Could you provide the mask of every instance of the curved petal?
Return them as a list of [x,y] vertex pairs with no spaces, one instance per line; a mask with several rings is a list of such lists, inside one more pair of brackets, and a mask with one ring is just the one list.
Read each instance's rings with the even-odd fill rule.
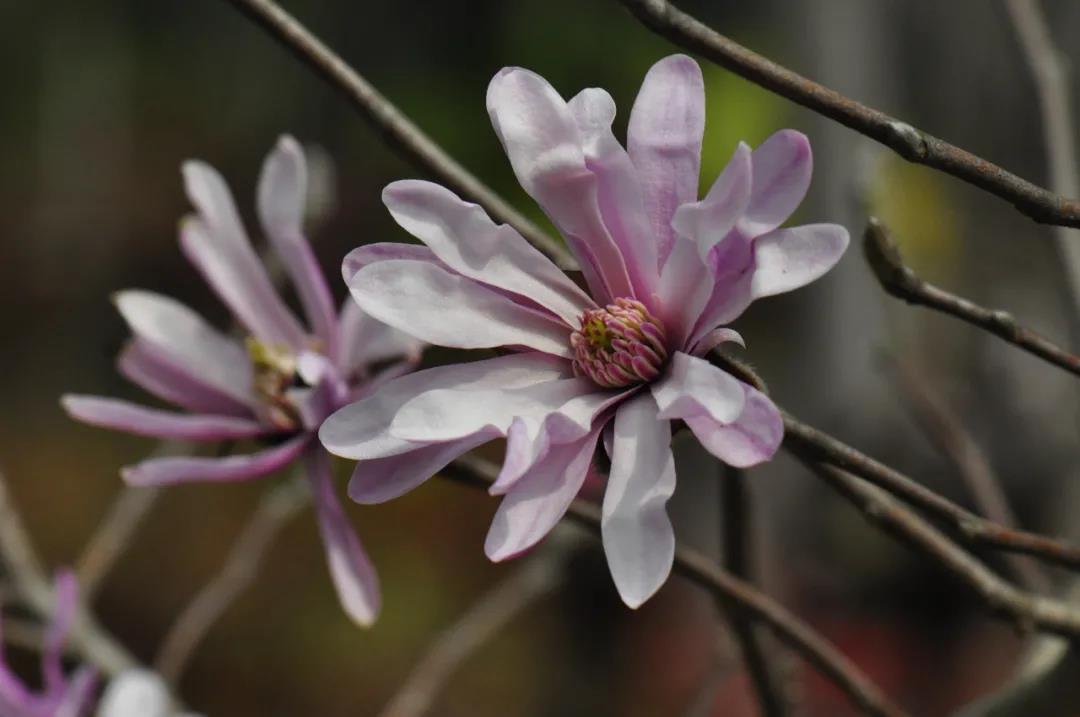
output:
[[555,446],[525,475],[510,488],[499,505],[485,541],[485,553],[492,561],[501,561],[523,553],[542,539],[563,516],[584,482],[593,458],[600,429],[596,428],[578,441]]
[[704,413],[684,418],[685,422],[704,447],[711,453],[727,464],[739,468],[746,468],[770,460],[775,454],[783,438],[784,431],[783,420],[776,407],[766,395],[743,383],[742,387],[746,396],[743,411],[734,422],[726,424],[717,423],[710,415]]
[[705,414],[717,423],[729,423],[737,419],[743,410],[745,399],[741,383],[734,377],[703,359],[677,351],[673,357],[663,378],[651,386],[652,395],[659,410],[657,417],[661,419],[676,419]]
[[272,285],[265,269],[248,240],[227,185],[217,171],[203,162],[187,160],[181,168],[188,197],[199,213],[199,219],[188,217],[181,225],[181,246],[188,258],[204,276],[207,282],[238,319],[258,338],[267,343],[300,348],[304,342],[305,332]]
[[655,593],[668,577],[674,558],[674,532],[664,507],[674,491],[676,482],[673,456],[670,447],[670,422],[657,418],[657,405],[650,394],[642,394],[618,408],[615,418],[612,463],[602,507],[602,540],[610,571],[622,600],[632,608],[636,608]]
[[304,235],[303,223],[307,189],[307,168],[303,151],[295,139],[287,135],[281,137],[264,162],[257,188],[257,204],[259,219],[265,232],[297,291],[298,297],[315,335],[325,343],[330,356],[336,356],[337,346],[336,315],[331,292],[310,245]]
[[809,142],[805,135],[793,130],[781,130],[772,135],[753,152],[753,186],[751,199],[746,212],[740,223],[740,228],[749,236],[757,236],[775,229],[788,219],[805,197],[812,176],[812,155]]
[[557,315],[570,325],[575,325],[585,309],[595,307],[595,303],[543,254],[527,242],[509,225],[495,225],[479,205],[465,202],[448,190],[434,183],[416,180],[405,180],[392,183],[383,190],[383,200],[396,222],[408,232],[425,243],[444,264],[457,273],[488,285],[527,297]]
[[434,345],[459,348],[489,348],[503,346],[524,346],[558,356],[570,357],[569,327],[554,319],[516,303],[491,288],[430,263],[410,260],[388,260],[367,265],[353,276],[349,286],[353,297],[364,311],[387,324]]
[[131,485],[165,485],[183,482],[230,482],[261,477],[277,471],[295,460],[300,454],[311,438],[310,434],[302,434],[279,445],[253,454],[228,456],[220,458],[200,457],[170,457],[150,459],[133,466],[122,469],[121,474],[124,480]]
[[693,329],[707,307],[714,288],[713,276],[701,255],[697,245],[692,239],[676,235],[673,241],[668,259],[662,268],[656,300],[659,317],[664,325],[671,348],[681,349],[690,346]]
[[117,369],[123,376],[159,399],[196,413],[209,413],[221,415],[248,416],[252,414],[252,406],[206,382],[202,377],[181,366],[177,366],[167,354],[137,335],[124,347],[117,361]]
[[596,88],[587,88],[571,99],[568,106],[582,136],[586,167],[596,177],[599,207],[604,224],[620,251],[637,298],[647,303],[655,291],[659,276],[658,246],[645,211],[643,192],[630,156],[614,136],[612,125],[616,112],[615,102],[606,91]]
[[487,91],[487,106],[490,118],[521,185],[541,206],[559,229],[579,261],[593,297],[601,304],[615,297],[633,295],[623,258],[601,219],[596,178],[586,167],[581,134],[567,104],[554,88],[539,75],[520,68],[503,68],[492,80]]
[[112,398],[68,394],[61,398],[61,405],[72,418],[95,426],[117,430],[138,435],[167,439],[199,441],[233,440],[255,437],[275,432],[270,428],[250,419],[229,416],[184,414],[154,409]]
[[400,359],[415,364],[419,362],[425,345],[422,341],[389,326],[368,315],[349,296],[341,309],[339,366],[345,376],[367,375],[374,364],[396,359]]
[[629,155],[636,169],[644,194],[645,207],[657,242],[660,266],[664,265],[671,250],[675,234],[671,221],[679,206],[697,200],[700,169],[700,158],[705,118],[704,84],[700,68],[695,61],[685,55],[673,55],[658,61],[647,73],[632,109],[627,134]]
[[441,366],[410,374],[389,382],[372,395],[339,410],[324,421],[318,436],[329,452],[343,457],[360,460],[377,459],[408,452],[417,448],[416,444],[390,435],[389,427],[395,415],[406,402],[428,391],[447,388],[471,389],[522,387],[567,376],[569,372],[569,362],[537,352],[504,356],[470,363]]
[[374,568],[355,533],[336,495],[328,458],[325,452],[317,446],[309,446],[304,452],[304,462],[311,489],[314,507],[332,579],[342,606],[349,617],[360,626],[371,626],[377,617],[381,602],[378,579]]
[[724,239],[744,214],[750,200],[752,183],[751,150],[747,144],[740,142],[732,158],[712,186],[704,199],[681,205],[675,212],[672,225],[679,234],[696,242],[703,256]]
[[253,383],[250,360],[241,346],[209,325],[195,312],[173,299],[147,291],[129,290],[114,294],[114,303],[134,334],[169,358],[170,362],[188,374],[239,402],[248,405],[253,403],[252,387]]
[[435,255],[430,248],[422,245],[391,242],[379,242],[358,247],[350,251],[345,257],[342,264],[342,275],[346,285],[350,282],[357,272],[369,265],[379,262],[390,260],[410,260],[431,262],[447,268]]
[[696,342],[689,353],[694,356],[702,357],[706,355],[721,344],[730,342],[735,343],[740,347],[745,348],[745,342],[739,333],[732,329],[728,328],[718,328],[708,333]]
[[751,283],[751,293],[755,299],[778,294],[800,288],[822,276],[837,263],[848,246],[849,236],[846,228],[833,224],[815,224],[777,230],[755,239],[753,247],[756,266]]
[[482,431],[459,440],[430,444],[414,443],[409,451],[387,457],[361,461],[357,463],[348,486],[348,493],[351,499],[362,504],[379,504],[398,497],[414,489],[441,470],[452,461],[476,447],[498,437],[493,431]]

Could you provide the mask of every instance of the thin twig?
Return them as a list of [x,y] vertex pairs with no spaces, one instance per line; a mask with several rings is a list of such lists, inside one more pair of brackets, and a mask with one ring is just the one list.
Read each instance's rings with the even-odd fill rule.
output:
[[[713,564],[708,558],[683,546],[676,546],[673,571],[709,591],[712,595],[767,626],[784,642],[835,684],[864,712],[871,715],[904,715],[903,711],[895,705],[842,653],[812,628],[755,587]],[[443,470],[443,476],[486,491],[498,472],[497,466],[485,460],[467,454]],[[601,527],[601,514],[596,506],[579,499],[571,504],[566,516],[587,527],[594,535],[599,535]]]
[[89,603],[103,579],[125,550],[140,524],[157,502],[163,493],[163,488],[156,486],[137,487],[133,486],[123,486],[77,562],[77,570],[82,598]]
[[465,661],[517,616],[545,596],[555,591],[563,582],[569,536],[553,535],[556,544],[546,544],[512,573],[479,598],[463,615],[442,633],[415,667],[381,713],[381,717],[420,717],[428,712],[453,675]]
[[389,144],[419,168],[429,171],[454,190],[484,207],[492,217],[513,227],[535,246],[548,254],[564,269],[573,269],[577,265],[561,244],[546,234],[462,166],[427,135],[406,115],[340,57],[272,0],[229,0],[265,29],[332,86],[340,91],[372,126],[380,131]]
[[[723,535],[724,567],[734,575],[748,582],[753,582],[751,538],[753,529],[752,509],[743,471],[730,468],[725,470],[721,482],[721,515]],[[781,717],[789,713],[789,701],[784,691],[782,679],[773,665],[755,625],[739,611],[729,612],[729,621],[738,642],[764,717]]]
[[263,556],[281,530],[309,501],[306,484],[299,480],[290,480],[271,489],[263,497],[227,555],[221,571],[203,587],[175,621],[165,638],[154,663],[156,669],[168,683],[176,684],[193,652],[213,625],[243,591],[249,587],[257,576]]
[[619,0],[646,26],[683,48],[700,54],[713,62],[758,85],[839,123],[888,147],[910,162],[924,165],[949,174],[1010,202],[1023,213],[1038,222],[1080,227],[1080,202],[1060,196],[1019,177],[988,161],[918,129],[877,109],[871,108],[796,73],[730,40],[664,0]]
[[[1003,488],[988,459],[964,424],[947,403],[929,389],[913,368],[902,362],[895,364],[896,375],[902,389],[900,393],[916,422],[922,429],[924,434],[946,459],[950,461],[966,485],[979,512],[991,521],[1010,529],[1015,529],[1017,521]],[[1005,558],[1023,586],[1035,592],[1046,593],[1052,588],[1048,575],[1030,557],[1007,553]]]
[[864,251],[868,262],[885,291],[911,304],[920,305],[948,314],[987,331],[1042,359],[1076,375],[1080,375],[1080,357],[1062,348],[1036,332],[1021,325],[1007,312],[985,308],[931,284],[915,274],[904,262],[896,244],[883,224],[876,219],[870,218],[864,236]]

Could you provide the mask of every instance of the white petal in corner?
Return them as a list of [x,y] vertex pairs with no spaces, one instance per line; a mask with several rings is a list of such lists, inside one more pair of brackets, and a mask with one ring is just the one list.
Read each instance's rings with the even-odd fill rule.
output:
[[220,458],[196,457],[171,457],[150,459],[136,465],[122,469],[121,474],[124,480],[131,485],[166,485],[184,482],[226,482],[258,478],[280,469],[294,461],[311,439],[310,434],[303,434],[279,445],[253,454],[231,456]]
[[731,160],[713,184],[705,198],[700,201],[684,204],[676,210],[672,223],[675,230],[681,235],[692,239],[696,242],[703,257],[725,238],[743,215],[750,200],[752,179],[751,150],[747,144],[740,142]]
[[742,385],[737,379],[703,359],[677,351],[673,357],[663,378],[652,385],[651,390],[659,410],[658,419],[674,419],[705,414],[718,423],[731,423],[742,413],[745,400]]
[[209,325],[196,313],[173,299],[147,291],[129,290],[116,293],[113,298],[117,308],[135,335],[157,349],[171,360],[176,366],[217,390],[247,405],[253,404],[251,364],[246,353],[239,343],[229,338]]
[[747,236],[752,237],[771,231],[786,221],[802,201],[808,189],[812,173],[812,154],[809,142],[805,135],[793,130],[781,130],[768,137],[752,154],[753,176],[752,196],[745,215],[740,222],[740,228]]
[[844,227],[833,224],[815,224],[777,230],[755,239],[753,245],[755,265],[750,291],[755,299],[778,294],[800,288],[822,276],[838,262],[849,244],[849,235]]
[[657,418],[657,405],[650,394],[643,394],[619,407],[615,417],[612,463],[602,507],[602,541],[610,570],[622,600],[632,608],[636,608],[655,593],[668,577],[673,563],[675,539],[665,506],[674,491],[676,482],[673,456],[670,449],[670,422]]
[[383,190],[383,201],[398,224],[429,247],[441,261],[454,271],[488,285],[526,297],[554,313],[570,325],[576,325],[584,309],[595,307],[595,303],[543,254],[527,242],[509,225],[495,225],[480,206],[463,201],[450,191],[434,183],[416,180],[405,180],[392,183]]
[[316,336],[324,341],[331,356],[336,356],[337,347],[336,314],[330,289],[310,245],[304,235],[303,223],[307,189],[307,167],[302,149],[293,137],[283,136],[264,162],[257,189],[257,203],[259,218],[264,230],[294,285],[305,313]]
[[501,502],[485,540],[485,552],[492,561],[501,561],[518,555],[532,547],[543,538],[563,516],[584,482],[595,452],[599,429],[595,429],[579,441],[553,446],[544,458],[510,488]]
[[715,456],[727,464],[739,468],[746,468],[768,461],[774,456],[782,441],[784,433],[783,419],[776,407],[766,395],[743,383],[742,388],[746,396],[743,411],[734,422],[727,424],[718,423],[705,413],[685,418],[685,422],[704,447]]
[[171,717],[172,706],[168,688],[163,679],[155,673],[148,670],[138,669],[129,669],[110,680],[101,700],[97,717]]
[[697,200],[700,168],[700,158],[705,119],[704,84],[700,68],[695,61],[685,55],[673,55],[658,61],[647,73],[632,109],[627,132],[628,151],[638,174],[644,193],[645,205],[658,245],[659,264],[663,266],[671,250],[675,233],[671,222],[678,207]]
[[150,408],[120,400],[102,397],[68,394],[61,398],[61,405],[71,417],[94,426],[113,429],[135,434],[165,439],[200,441],[235,440],[265,435],[275,431],[253,420],[230,416],[184,414]]
[[568,376],[570,372],[569,362],[538,352],[509,355],[470,363],[441,366],[410,374],[387,383],[372,395],[339,410],[328,418],[320,428],[319,437],[326,449],[342,457],[360,460],[377,459],[408,452],[418,447],[414,443],[390,436],[388,429],[396,414],[406,402],[428,391],[453,388],[468,389],[500,388],[508,389],[526,386]]
[[504,346],[524,346],[557,356],[570,357],[569,327],[559,321],[515,303],[509,298],[473,280],[426,262],[403,260],[389,260],[368,265],[354,275],[349,285],[353,297],[364,311],[387,324],[434,345],[458,348],[490,348]]
[[328,456],[318,445],[311,445],[304,452],[304,464],[311,488],[313,503],[332,579],[342,606],[349,617],[360,626],[370,626],[378,615],[381,603],[378,579],[375,570],[356,535],[340,503],[334,488]]

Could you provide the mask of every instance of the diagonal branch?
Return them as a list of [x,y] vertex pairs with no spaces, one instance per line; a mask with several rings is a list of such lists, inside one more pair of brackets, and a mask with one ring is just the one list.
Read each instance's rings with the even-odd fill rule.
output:
[[1022,326],[1007,312],[985,308],[931,284],[915,274],[904,262],[897,246],[884,224],[871,217],[865,230],[863,247],[868,263],[885,291],[911,304],[920,305],[948,314],[987,331],[1024,350],[1073,374],[1080,375],[1080,357],[1067,351],[1036,332]]
[[576,264],[561,243],[546,234],[456,161],[362,76],[353,69],[338,55],[272,0],[229,0],[261,26],[332,86],[341,92],[373,127],[380,131],[389,144],[419,168],[429,171],[456,192],[482,205],[494,219],[512,226],[536,247],[546,252],[564,269],[574,269]]
[[[842,653],[812,628],[755,587],[713,564],[708,558],[683,546],[676,546],[673,570],[709,591],[717,599],[769,627],[778,637],[835,684],[864,712],[871,715],[899,717],[905,713],[895,705]],[[472,456],[463,456],[442,471],[441,475],[486,491],[499,471],[491,462]],[[601,526],[601,517],[599,508],[578,498],[570,506],[566,515],[599,536]]]

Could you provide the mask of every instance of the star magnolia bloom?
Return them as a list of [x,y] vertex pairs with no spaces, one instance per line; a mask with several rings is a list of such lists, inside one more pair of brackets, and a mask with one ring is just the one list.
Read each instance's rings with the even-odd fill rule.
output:
[[52,622],[46,633],[43,646],[41,666],[43,687],[36,692],[27,687],[7,666],[0,650],[0,715],[7,717],[81,717],[86,714],[92,701],[97,679],[95,671],[88,667],[81,667],[69,676],[64,673],[62,663],[64,648],[75,617],[78,601],[78,587],[74,575],[68,571],[60,571],[55,578],[55,605]]
[[720,342],[742,340],[725,325],[756,299],[798,288],[819,277],[837,262],[849,242],[844,228],[828,224],[780,228],[805,195],[811,176],[811,152],[805,136],[793,131],[778,132],[753,151],[743,143],[704,198],[698,199],[700,153],[704,127],[704,91],[699,66],[684,55],[662,60],[649,71],[631,113],[626,150],[613,136],[614,100],[601,89],[586,89],[567,103],[542,77],[521,68],[505,68],[488,86],[487,109],[519,181],[558,227],[580,264],[588,292],[582,290],[510,227],[493,224],[482,209],[429,182],[403,181],[388,185],[382,198],[397,222],[427,246],[384,244],[362,247],[346,257],[344,272],[353,297],[368,314],[436,345],[469,349],[503,347],[508,353],[497,358],[427,370],[388,383],[370,397],[337,412],[324,423],[319,435],[330,452],[359,461],[348,494],[362,503],[382,502],[410,490],[462,453],[493,438],[507,438],[506,458],[491,493],[504,495],[484,547],[493,561],[515,556],[537,543],[563,515],[583,484],[601,443],[611,462],[603,503],[603,543],[615,584],[626,604],[636,608],[666,581],[673,561],[674,535],[664,506],[676,487],[670,421],[681,419],[709,451],[731,466],[746,467],[772,458],[783,436],[782,417],[767,397],[701,358]]
[[[375,572],[350,526],[334,491],[328,459],[314,435],[326,415],[416,366],[421,343],[373,319],[349,300],[339,314],[302,228],[307,177],[304,156],[296,141],[284,136],[265,161],[258,186],[258,217],[297,292],[310,329],[300,322],[277,293],[246,234],[224,179],[207,164],[191,161],[182,166],[187,193],[199,214],[186,218],[181,227],[181,248],[249,334],[244,342],[217,331],[189,308],[167,297],[144,291],[120,291],[114,302],[135,335],[118,360],[121,373],[152,394],[189,412],[181,413],[154,409],[108,398],[67,394],[61,401],[71,416],[90,424],[158,438],[197,441],[259,439],[271,446],[246,456],[153,458],[121,471],[126,481],[134,485],[159,485],[190,481],[232,481],[265,476],[299,459],[306,470],[333,580],[345,610],[358,624],[371,624],[379,609],[379,592]],[[371,366],[390,361],[390,366],[373,375]]]

